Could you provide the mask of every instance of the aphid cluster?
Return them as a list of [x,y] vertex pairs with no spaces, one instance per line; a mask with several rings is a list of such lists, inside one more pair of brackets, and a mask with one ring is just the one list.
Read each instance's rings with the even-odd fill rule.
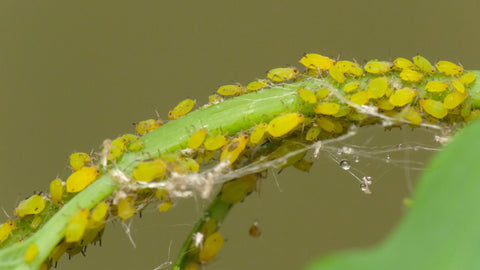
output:
[[[336,137],[347,132],[352,125],[359,126],[380,122],[379,118],[364,112],[360,108],[373,107],[392,121],[393,125],[409,124],[415,126],[440,122],[449,123],[470,121],[480,116],[480,110],[474,106],[469,92],[477,77],[471,72],[464,73],[463,67],[447,61],[440,61],[433,65],[423,56],[416,56],[411,60],[399,57],[392,62],[372,60],[362,65],[353,61],[335,60],[318,54],[308,53],[299,60],[306,69],[304,73],[293,67],[274,68],[267,72],[266,78],[253,81],[244,86],[240,84],[221,85],[209,98],[209,105],[213,106],[235,96],[250,94],[253,98],[257,91],[268,91],[270,87],[281,87],[285,84],[306,81],[316,81],[315,87],[301,85],[292,93],[303,106],[301,111],[289,111],[276,115],[265,115],[260,122],[246,124],[245,128],[236,134],[227,134],[217,130],[209,130],[207,126],[192,127],[188,130],[189,136],[182,149],[172,153],[161,153],[136,161],[128,174],[121,171],[116,175],[120,188],[114,195],[92,209],[80,209],[71,217],[64,231],[65,236],[52,252],[44,263],[48,267],[54,265],[65,252],[71,255],[84,252],[88,244],[100,241],[107,218],[117,219],[123,222],[131,217],[148,203],[154,201],[158,203],[158,212],[170,210],[177,193],[165,184],[165,188],[148,188],[148,183],[163,183],[174,177],[186,179],[197,176],[217,163],[224,163],[233,170],[254,162],[259,163],[280,160],[274,167],[283,168],[291,166],[307,172],[313,163],[305,159],[305,147],[317,141]],[[142,152],[146,146],[142,136],[154,131],[165,124],[161,119],[148,119],[135,124],[136,134],[125,134],[112,140],[106,140],[100,153],[92,155],[78,151],[70,155],[70,166],[74,172],[65,180],[55,179],[50,184],[50,191],[48,195],[35,194],[20,202],[14,211],[17,218],[9,220],[0,226],[0,245],[23,240],[30,234],[12,239],[15,231],[27,228],[32,232],[41,227],[51,214],[110,170],[116,169],[116,165],[126,152]],[[213,259],[222,247],[224,240],[218,229],[220,221],[213,218],[207,218],[195,235],[183,266],[187,269],[195,269]],[[247,174],[225,183],[216,198],[230,207],[242,201],[257,188],[258,180],[265,175],[261,172]],[[195,100],[185,98],[167,114],[170,120],[179,121],[195,107]],[[38,248],[34,243],[29,246],[25,255],[25,262],[31,263],[38,255]],[[249,233],[257,238],[260,233],[253,226]],[[296,155],[284,157],[294,151],[299,151]]]

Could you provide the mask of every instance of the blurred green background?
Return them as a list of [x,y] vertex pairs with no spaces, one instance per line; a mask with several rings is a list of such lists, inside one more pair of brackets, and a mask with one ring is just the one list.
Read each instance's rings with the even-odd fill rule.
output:
[[[0,204],[10,216],[15,204],[35,191],[45,191],[53,178],[68,176],[68,157],[72,152],[97,150],[102,141],[134,130],[132,123],[159,115],[165,119],[169,110],[187,96],[203,105],[219,85],[239,82],[245,84],[257,78],[263,78],[269,68],[294,65],[300,67],[298,61],[304,52],[317,52],[334,58],[355,59],[360,63],[373,58],[392,60],[399,56],[410,57],[420,53],[434,62],[443,59],[461,63],[468,69],[480,69],[480,55],[476,47],[479,43],[480,1],[468,1],[246,1],[1,1],[0,6],[0,121],[1,177]],[[288,169],[277,176],[281,192],[271,177],[264,181],[260,190],[232,210],[221,231],[227,240],[224,247],[207,269],[298,269],[314,257],[334,250],[365,247],[378,242],[392,229],[405,212],[401,201],[410,194],[408,186],[418,176],[417,165],[398,165],[383,162],[384,154],[376,155],[377,159],[364,157],[354,166],[359,176],[370,175],[374,178],[373,195],[362,194],[355,179],[324,154],[307,174]],[[208,202],[180,200],[170,212],[159,215],[153,207],[144,211],[143,218],[134,217],[131,229],[137,248],[131,245],[119,222],[108,224],[101,247],[88,247],[87,257],[75,256],[70,262],[65,256],[59,263],[59,269],[152,269],[166,261],[171,242],[171,260],[175,257],[191,227]],[[432,145],[433,134],[406,129],[387,132],[380,128],[365,128],[351,143],[359,146],[372,145],[376,147],[411,142]],[[406,154],[392,154],[392,158],[402,161],[413,160],[425,162],[432,153],[411,150]],[[259,220],[262,236],[256,240],[248,235],[248,229],[255,219]]]

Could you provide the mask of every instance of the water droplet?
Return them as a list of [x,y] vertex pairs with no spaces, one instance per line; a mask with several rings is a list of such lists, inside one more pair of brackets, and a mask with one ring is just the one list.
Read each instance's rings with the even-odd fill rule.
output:
[[367,185],[365,183],[361,183],[360,186],[361,190],[364,191],[367,189]]
[[371,176],[366,176],[362,177],[362,182],[366,184],[367,185],[371,185],[372,183]]
[[388,163],[389,163],[391,158],[390,155],[387,155],[385,159],[385,162]]
[[342,146],[342,151],[343,153],[348,155],[353,153],[353,149],[349,147],[344,146],[343,148]]
[[355,163],[359,163],[360,159],[360,157],[358,156],[354,156],[354,161]]
[[345,170],[349,170],[351,166],[349,162],[347,162],[349,161],[344,159],[342,160],[341,160],[339,164],[341,168]]

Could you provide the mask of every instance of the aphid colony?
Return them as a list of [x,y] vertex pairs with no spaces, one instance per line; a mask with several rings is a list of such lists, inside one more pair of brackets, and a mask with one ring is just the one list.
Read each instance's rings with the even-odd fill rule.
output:
[[[464,73],[463,67],[447,61],[440,61],[433,65],[422,56],[415,56],[412,60],[397,58],[393,62],[374,60],[368,61],[362,68],[358,63],[344,60],[336,61],[325,56],[311,53],[303,56],[299,62],[307,68],[303,74],[296,68],[289,67],[272,69],[267,72],[267,79],[256,80],[244,86],[237,84],[219,86],[215,94],[209,96],[209,105],[212,106],[232,97],[247,94],[255,95],[256,91],[268,91],[268,87],[281,87],[285,83],[318,80],[317,87],[299,86],[294,94],[303,105],[302,111],[289,111],[276,115],[265,115],[262,122],[248,124],[245,129],[231,136],[218,130],[209,130],[205,127],[192,127],[182,150],[190,150],[167,153],[135,163],[131,174],[127,176],[129,182],[159,182],[168,179],[172,173],[188,175],[219,162],[226,162],[234,169],[250,162],[280,159],[292,151],[299,150],[316,141],[336,137],[346,132],[351,125],[364,125],[379,122],[377,118],[357,111],[358,106],[374,106],[384,115],[390,117],[395,125],[406,123],[416,126],[423,123],[471,121],[480,115],[480,111],[473,104],[468,91],[477,78],[473,72]],[[79,151],[70,155],[70,163],[73,173],[64,181],[55,178],[50,184],[49,195],[35,194],[20,202],[15,209],[16,220],[11,219],[0,226],[0,245],[24,240],[29,234],[11,239],[15,230],[28,230],[32,233],[40,227],[52,213],[114,166],[126,152],[138,152],[144,149],[145,141],[140,137],[161,127],[165,123],[158,119],[149,119],[136,124],[136,134],[126,134],[104,144],[104,148],[97,157]],[[65,229],[65,236],[43,264],[49,267],[56,263],[65,251],[70,255],[85,252],[86,245],[100,241],[108,217],[117,217],[122,221],[129,219],[150,201],[158,201],[158,212],[168,211],[174,202],[169,190],[133,190],[125,189],[91,209],[80,209],[70,220]],[[186,269],[198,269],[198,265],[213,260],[225,241],[218,231],[217,221],[212,218],[204,222],[188,254]],[[224,184],[218,196],[223,203],[233,205],[240,202],[250,193],[254,191],[261,174],[249,174]],[[170,120],[180,119],[194,109],[195,101],[191,99],[184,99],[167,114]],[[307,172],[313,164],[304,159],[305,151],[283,161],[279,168],[291,166]],[[28,248],[24,258],[27,263],[33,261],[38,253],[38,247],[33,243]]]

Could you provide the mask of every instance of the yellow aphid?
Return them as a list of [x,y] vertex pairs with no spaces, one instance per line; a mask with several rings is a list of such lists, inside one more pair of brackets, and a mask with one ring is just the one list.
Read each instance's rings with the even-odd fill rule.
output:
[[416,96],[417,92],[413,89],[409,88],[404,88],[400,89],[395,92],[390,96],[389,101],[392,105],[399,107],[403,106],[413,101],[413,100]]
[[417,82],[423,79],[424,77],[425,76],[421,73],[410,69],[403,69],[400,74],[401,79],[405,81],[412,82]]
[[316,120],[316,124],[324,130],[328,132],[332,132],[334,131],[336,127],[335,128],[335,123],[329,119],[325,117],[321,117],[317,119]]
[[93,228],[98,227],[103,225],[107,217],[108,213],[109,205],[105,202],[101,202],[96,206],[94,210],[92,210],[88,224],[88,228]]
[[468,85],[472,83],[476,78],[475,74],[471,73],[467,73],[465,74],[461,77],[459,79],[464,85]]
[[64,192],[64,188],[63,183],[60,179],[56,179],[50,182],[50,194],[51,200],[53,204],[57,204],[62,201]]
[[83,167],[84,167],[87,162],[90,162],[90,156],[86,153],[81,152],[78,152],[71,154],[69,158],[70,160],[70,165],[74,171],[76,171]]
[[453,79],[451,82],[452,85],[455,90],[461,93],[465,93],[465,87],[463,83],[458,79]]
[[94,167],[84,167],[69,176],[66,181],[66,191],[70,193],[75,193],[80,191],[87,187],[90,184],[95,180],[98,174],[97,169]]
[[162,121],[154,119],[149,119],[140,122],[137,124],[136,125],[136,130],[137,134],[142,135],[154,130],[162,125],[163,123]]
[[176,163],[178,163],[178,167],[174,170],[179,173],[184,173],[195,172],[199,170],[199,165],[197,161],[195,159],[183,157],[179,157],[181,158],[177,158]]
[[442,103],[438,101],[430,99],[426,99],[424,100],[420,100],[420,104],[422,108],[423,108],[425,112],[434,117],[440,119],[444,118],[448,113],[448,110],[444,107]]
[[204,129],[200,129],[193,133],[189,139],[188,143],[188,147],[192,149],[196,149],[200,147],[203,143],[205,139],[208,132]]
[[414,68],[414,64],[409,60],[401,57],[399,57],[393,61],[394,65],[396,68],[401,70],[406,69],[412,69]]
[[307,103],[315,103],[317,102],[317,98],[316,93],[308,89],[302,87],[298,89],[297,88],[297,92],[300,97]]
[[156,197],[161,201],[166,199],[170,198],[170,195],[169,195],[167,190],[163,189],[157,189],[155,192]]
[[388,82],[387,78],[383,77],[379,77],[371,80],[370,81],[367,88],[368,96],[375,99],[380,98],[384,96],[388,87]]
[[88,222],[89,210],[85,209],[81,209],[83,210],[79,210],[77,214],[69,221],[65,230],[65,240],[67,243],[78,242],[82,239]]
[[25,253],[24,259],[26,263],[30,263],[31,262],[35,259],[38,254],[38,246],[34,243],[33,243],[29,245]]
[[331,66],[333,67],[330,67],[329,72],[330,77],[331,77],[336,81],[340,83],[344,83],[346,79],[345,75],[335,66]]
[[363,75],[363,69],[357,65],[353,66],[355,67],[352,67],[348,73],[352,74],[357,77],[359,77]]
[[315,125],[309,128],[305,137],[307,141],[311,141],[316,139],[320,133],[321,132],[321,128],[318,126]]
[[306,54],[301,58],[300,63],[310,69],[323,70],[327,70],[333,66],[333,60],[325,56],[319,55],[320,54],[309,53],[311,54]]
[[317,98],[321,98],[320,99],[327,97],[329,93],[329,89],[325,88],[321,88],[316,91]]
[[416,110],[411,107],[406,107],[403,111],[404,117],[413,124],[415,125],[419,125],[421,123],[422,119],[421,117]]
[[214,94],[213,95],[209,95],[208,99],[210,104],[215,104],[219,103],[223,101],[223,99],[220,95]]
[[165,165],[163,161],[158,159],[156,160],[143,162],[137,165],[137,167],[133,170],[133,174],[132,175],[134,180],[141,181],[152,181],[152,180],[161,178],[164,174],[165,170]]
[[224,241],[223,237],[222,236],[219,232],[215,232],[206,238],[203,244],[202,250],[199,253],[198,257],[200,262],[204,263],[209,261],[213,259],[219,251],[223,245]]
[[317,105],[313,108],[314,112],[318,114],[330,115],[334,115],[339,111],[340,107],[341,106],[336,103],[331,102],[329,103],[321,103]]
[[218,88],[217,93],[223,96],[233,96],[238,95],[240,94],[242,90],[242,86],[237,84],[233,85],[223,85]]
[[313,162],[308,161],[304,159],[300,159],[300,160],[296,162],[293,164],[294,168],[295,168],[301,171],[308,172],[309,172],[313,164]]
[[385,73],[391,70],[391,64],[390,62],[374,60],[370,60],[372,61],[367,62],[364,67],[365,71],[366,71],[372,74],[380,74]]
[[349,93],[356,90],[360,87],[361,84],[360,81],[353,81],[348,83],[343,86],[343,90],[345,93]]
[[118,203],[117,216],[121,218],[122,220],[123,221],[129,218],[134,215],[136,211],[134,198],[130,196],[120,200],[119,201]]
[[225,136],[221,135],[217,135],[208,138],[205,140],[204,145],[205,149],[211,151],[216,150],[222,147],[228,143],[228,141]]
[[248,143],[249,137],[246,135],[240,135],[240,136],[232,140],[223,150],[220,156],[220,161],[229,160],[230,164],[234,163],[245,148],[247,143]]
[[412,58],[416,66],[421,70],[427,73],[433,74],[435,71],[435,69],[433,65],[425,58],[422,56],[418,55]]
[[268,124],[264,123],[261,123],[256,126],[250,135],[250,143],[254,145],[255,145],[259,143],[264,139],[266,131],[267,131]]
[[122,137],[118,137],[111,142],[108,158],[108,160],[114,160],[120,157],[124,152],[126,148],[126,146],[125,139]]
[[224,184],[221,191],[220,199],[224,202],[231,204],[237,203],[241,201],[245,198],[247,194],[251,193],[256,188],[258,179],[256,175],[250,174]]
[[446,75],[459,75],[463,73],[463,67],[457,65],[451,62],[447,61],[439,61],[438,63],[437,61],[436,67],[438,71],[445,74]]
[[425,87],[426,91],[434,93],[442,92],[446,90],[448,88],[449,84],[441,81],[429,81],[426,85]]
[[466,118],[465,116],[465,120],[466,122],[470,122],[477,119],[480,115],[480,110],[473,110]]
[[446,96],[443,101],[443,106],[447,109],[454,109],[464,101],[467,95],[466,91],[462,93],[455,91]]
[[267,129],[268,133],[274,137],[279,137],[284,135],[288,133],[305,121],[305,116],[299,113],[287,113],[276,117],[272,120],[269,123]]
[[144,147],[145,142],[140,140],[133,142],[129,144],[128,143],[127,149],[132,152],[136,152],[141,151]]
[[205,237],[207,237],[217,231],[217,221],[213,218],[208,218],[208,220],[204,222],[204,223],[201,228],[200,231],[204,236]]
[[123,134],[121,137],[124,139],[125,143],[131,143],[139,140],[139,136],[132,134]]
[[256,81],[251,82],[246,86],[246,90],[248,93],[257,91],[268,86],[268,81],[266,80],[258,80]]
[[293,68],[276,68],[268,71],[267,76],[270,79],[274,82],[281,82],[290,80],[294,78],[298,75],[299,71],[297,69]]
[[158,210],[159,212],[163,212],[167,211],[171,208],[172,204],[172,201],[168,200],[167,200],[165,201],[164,201],[159,205]]
[[39,215],[35,215],[31,221],[30,223],[30,227],[34,229],[37,229],[42,223],[42,217]]
[[12,231],[15,227],[15,223],[14,220],[11,219],[1,225],[0,228],[0,244],[6,240],[10,236]]
[[341,123],[337,121],[333,121],[334,126],[334,130],[332,130],[336,133],[342,133],[343,131],[343,127]]
[[195,100],[190,99],[186,99],[182,101],[181,101],[175,108],[168,113],[168,117],[173,120],[185,115],[190,112],[193,108],[195,104]]
[[185,270],[198,270],[199,268],[198,264],[194,262],[192,262],[188,263],[185,267]]
[[19,217],[23,217],[27,215],[37,214],[43,211],[46,205],[46,201],[45,200],[42,196],[38,195],[32,195],[32,196],[25,200],[21,201],[14,211],[15,215]]
[[337,118],[345,116],[350,113],[351,109],[351,108],[347,106],[343,106],[341,107],[340,107],[338,112],[334,115],[333,116]]
[[381,99],[377,101],[377,107],[383,110],[390,111],[388,110],[392,110],[396,107],[394,105],[390,103],[387,99]]
[[335,63],[335,67],[339,69],[338,70],[344,73],[348,73],[350,72],[352,68],[356,66],[356,63],[349,61],[341,60],[343,61],[338,61]]
[[350,97],[350,101],[360,106],[365,104],[369,101],[370,97],[368,93],[369,92],[365,90],[354,94]]

